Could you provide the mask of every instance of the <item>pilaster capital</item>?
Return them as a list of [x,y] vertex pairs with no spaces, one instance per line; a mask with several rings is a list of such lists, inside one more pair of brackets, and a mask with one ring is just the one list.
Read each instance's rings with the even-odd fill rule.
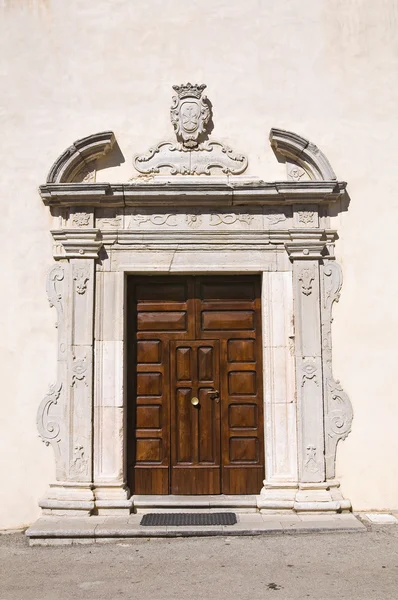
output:
[[295,240],[297,241],[285,242],[285,247],[291,261],[292,260],[321,260],[323,257],[323,253],[325,246],[325,241],[317,240]]
[[98,258],[100,250],[103,244],[100,229],[86,229],[82,230],[74,229],[64,229],[62,230],[55,230],[51,231],[52,236],[55,243],[54,254],[54,259],[69,258],[75,258],[94,259]]

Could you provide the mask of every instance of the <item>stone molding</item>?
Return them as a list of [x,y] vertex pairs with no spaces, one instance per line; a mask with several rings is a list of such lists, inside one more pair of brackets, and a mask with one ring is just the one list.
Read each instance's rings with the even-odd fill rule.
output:
[[337,180],[336,176],[328,160],[322,151],[313,143],[295,133],[280,129],[272,128],[269,136],[270,142],[276,153],[282,156],[286,159],[287,169],[287,176],[289,180],[298,181],[306,174],[312,180]]
[[[99,229],[85,229],[83,230],[73,229],[67,230],[52,230],[51,232],[56,248],[54,255],[54,259],[60,259],[65,257],[70,258],[87,258],[94,259],[98,258],[100,250],[103,244],[101,237],[102,237]],[[59,251],[61,245],[63,249],[62,255]]]
[[76,141],[60,155],[51,168],[47,178],[47,184],[59,184],[71,182],[80,175],[80,179],[86,181],[90,184],[95,181],[95,165],[94,161],[111,151],[115,142],[115,137],[113,131],[103,131],[105,132],[96,133]]
[[202,206],[265,205],[294,204],[298,202],[302,204],[329,204],[340,199],[346,187],[346,183],[334,181],[273,182],[269,183],[258,179],[216,178],[210,182],[199,177],[186,179],[176,176],[172,178],[154,178],[153,182],[143,183],[136,182],[115,184],[105,183],[70,183],[48,184],[40,186],[40,193],[45,205],[53,207],[116,207],[152,206],[157,204],[177,206],[191,206],[198,202]]

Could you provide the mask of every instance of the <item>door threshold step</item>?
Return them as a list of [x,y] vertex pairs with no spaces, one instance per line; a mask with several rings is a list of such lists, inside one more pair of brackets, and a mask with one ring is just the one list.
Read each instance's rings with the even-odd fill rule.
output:
[[247,536],[289,534],[332,533],[366,533],[367,529],[353,514],[327,515],[264,515],[258,512],[253,514],[236,514],[236,524],[227,525],[195,526],[191,525],[185,526],[162,525],[146,526],[141,525],[142,515],[130,515],[130,517],[42,517],[26,531],[31,545],[45,545],[80,544],[99,542],[119,542],[130,539],[139,538],[224,536]]
[[133,503],[133,510],[137,513],[155,509],[159,511],[165,510],[170,511],[176,510],[180,512],[183,511],[198,511],[218,509],[241,511],[257,511],[257,495],[202,495],[198,496],[178,495],[135,495],[132,497]]

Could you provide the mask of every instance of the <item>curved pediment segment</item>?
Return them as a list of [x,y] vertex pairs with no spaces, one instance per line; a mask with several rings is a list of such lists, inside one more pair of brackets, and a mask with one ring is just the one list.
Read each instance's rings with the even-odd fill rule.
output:
[[95,181],[95,165],[94,161],[108,153],[113,148],[115,141],[115,137],[113,131],[103,131],[83,138],[76,141],[60,155],[51,168],[47,178],[47,183],[93,182]]
[[287,175],[289,180],[298,181],[307,178],[311,180],[337,180],[336,176],[328,160],[324,154],[317,146],[306,139],[292,132],[274,128],[272,127],[269,138],[272,146],[276,153],[286,159]]

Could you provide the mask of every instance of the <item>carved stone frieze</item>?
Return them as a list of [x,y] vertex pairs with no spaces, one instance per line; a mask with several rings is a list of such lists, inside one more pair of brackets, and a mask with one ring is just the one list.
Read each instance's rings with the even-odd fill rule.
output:
[[323,266],[322,287],[322,309],[321,313],[322,325],[322,338],[323,370],[325,401],[325,448],[326,474],[328,478],[335,478],[335,466],[336,450],[338,442],[345,439],[351,431],[353,416],[352,406],[349,397],[344,391],[339,381],[334,379],[332,368],[332,336],[331,331],[333,303],[339,300],[342,283],[342,274],[340,266],[335,261],[330,261]]
[[[134,211],[133,214],[126,213],[126,229],[146,230],[163,229],[172,233],[179,231],[188,231],[193,230],[210,231],[220,228],[246,231],[248,229],[259,230],[263,230],[263,216],[259,211],[247,212],[240,211],[239,209],[233,212],[220,211],[214,212],[207,210],[193,209],[165,212],[160,212],[161,209],[157,208],[151,213],[147,210],[138,212]],[[121,236],[125,233],[121,231]]]
[[163,214],[137,214],[133,216],[133,221],[135,221],[139,226],[145,223],[150,223],[156,226],[161,226],[165,225],[171,227],[175,227],[177,224],[177,213],[165,213]]
[[221,224],[227,225],[231,225],[237,222],[245,223],[249,226],[253,219],[253,215],[246,213],[242,214],[228,213],[212,213],[210,219],[210,226],[217,226]]

